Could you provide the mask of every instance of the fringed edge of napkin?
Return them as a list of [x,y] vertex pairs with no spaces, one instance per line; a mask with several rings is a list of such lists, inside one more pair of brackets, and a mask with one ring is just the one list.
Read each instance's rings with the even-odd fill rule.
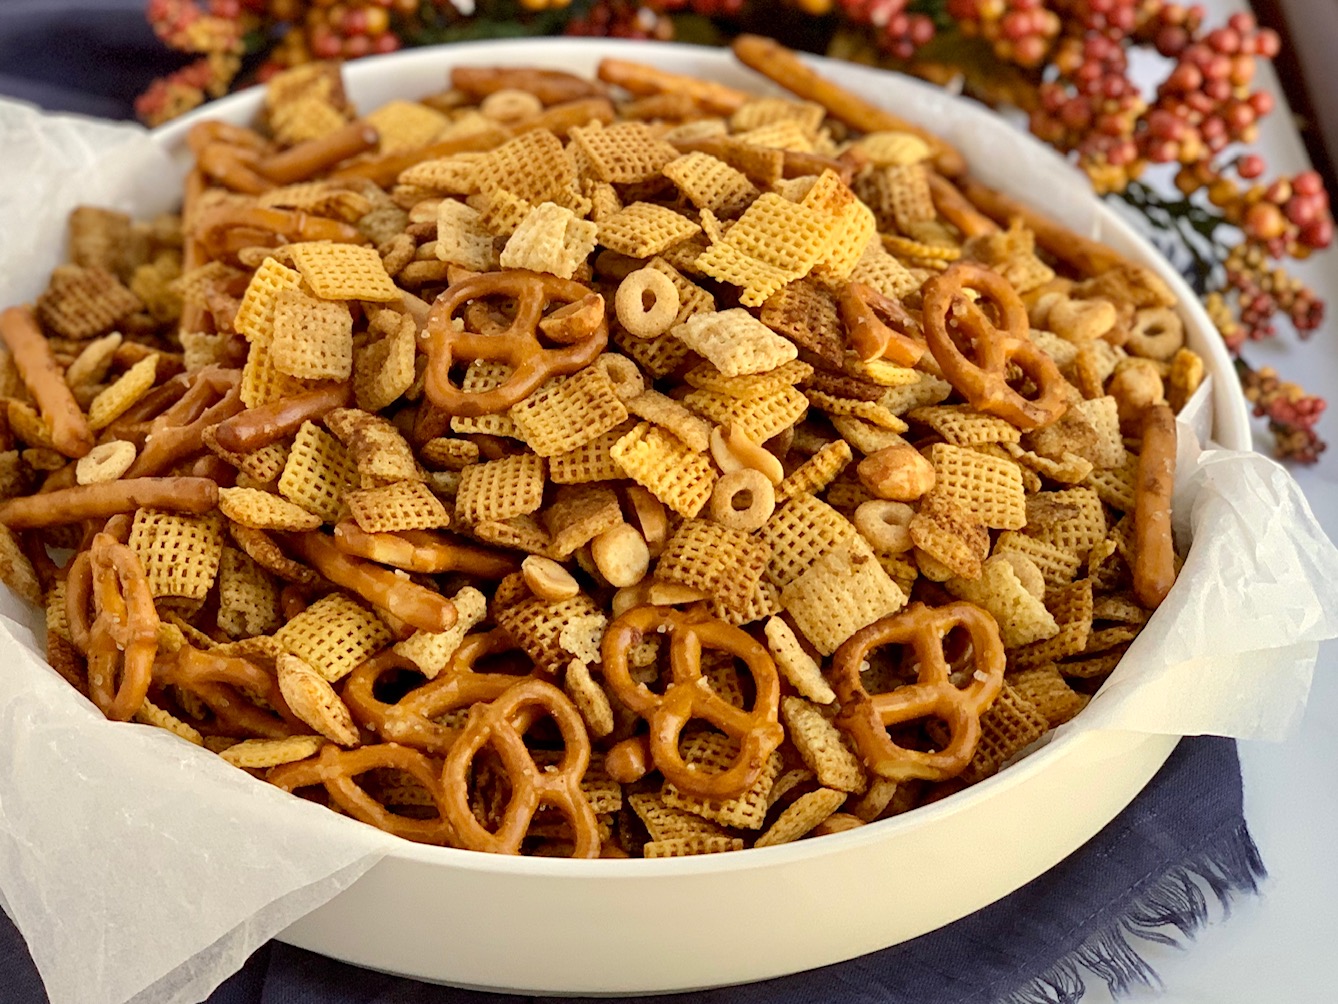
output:
[[[1140,888],[1099,929],[1047,971],[1002,1000],[999,1004],[1079,1004],[1086,991],[1086,980],[1093,974],[1105,981],[1113,996],[1120,996],[1137,985],[1149,987],[1162,985],[1154,969],[1140,954],[1135,940],[1180,947],[1210,921],[1209,904],[1201,886],[1207,885],[1225,913],[1229,913],[1232,898],[1239,893],[1257,893],[1259,883],[1268,873],[1244,821],[1237,828],[1212,840],[1191,857]],[[1179,935],[1166,932],[1173,927]]]

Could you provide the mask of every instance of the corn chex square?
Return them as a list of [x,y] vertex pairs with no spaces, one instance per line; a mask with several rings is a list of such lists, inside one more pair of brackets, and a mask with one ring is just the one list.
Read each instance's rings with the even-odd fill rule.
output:
[[645,826],[652,840],[658,842],[677,840],[695,837],[726,837],[725,830],[718,824],[710,821],[692,812],[666,804],[659,791],[636,792],[628,796],[628,804]]
[[1052,637],[1059,632],[1059,626],[1043,602],[1026,589],[1013,567],[1004,556],[994,556],[983,563],[981,576],[976,580],[950,579],[944,584],[949,592],[986,610],[997,620],[1004,645],[1009,648],[1015,648]]
[[635,202],[598,222],[598,243],[611,250],[639,259],[650,258],[700,232],[700,225],[668,207],[646,202]]
[[420,103],[404,100],[391,100],[364,116],[364,120],[378,131],[380,138],[379,150],[384,154],[404,153],[426,146],[436,140],[450,122],[445,115]]
[[921,282],[902,262],[884,249],[878,241],[871,240],[849,274],[849,281],[864,283],[883,295],[900,299],[918,290]]
[[218,577],[219,589],[219,610],[217,616],[219,626],[233,639],[262,635],[274,630],[280,625],[281,621],[277,590],[271,577],[243,552],[231,547],[223,547]]
[[640,368],[653,379],[665,377],[677,370],[691,352],[686,345],[669,333],[653,338],[646,339],[633,336],[619,325],[614,325],[612,339],[623,353],[637,363]]
[[788,734],[804,763],[815,775],[821,785],[844,792],[862,793],[867,785],[867,779],[858,759],[844,743],[840,732],[816,705],[799,697],[784,697],[781,703],[781,714]]
[[547,129],[535,129],[516,137],[493,149],[478,166],[475,180],[480,192],[489,197],[498,190],[505,190],[514,197],[533,206],[548,201],[574,210],[579,192],[574,166],[556,135]]
[[643,421],[616,442],[609,452],[624,476],[631,478],[644,487],[663,503],[685,518],[695,517],[709,499],[717,476],[714,467],[705,455],[693,451],[670,433]]
[[655,577],[660,580],[674,582],[706,592],[727,608],[739,609],[748,605],[771,556],[771,548],[763,541],[742,531],[731,529],[707,520],[689,519],[683,522],[665,544],[655,570]]
[[575,450],[626,421],[628,409],[617,395],[614,384],[601,368],[590,366],[571,376],[554,380],[534,392],[511,408],[509,413],[518,434],[535,453],[542,457],[550,457]]
[[645,266],[651,268],[667,276],[673,284],[679,295],[679,311],[674,320],[674,324],[682,324],[695,314],[714,311],[716,307],[714,297],[709,292],[688,279],[680,272],[661,257],[655,256]]
[[1068,656],[1081,654],[1085,650],[1092,631],[1093,613],[1093,589],[1091,580],[1084,579],[1047,591],[1046,605],[1059,626],[1059,631],[1049,638],[1010,651],[1008,655],[1008,670],[1017,671],[1048,665]]
[[927,425],[941,436],[950,445],[965,447],[986,443],[1021,442],[1021,431],[1005,420],[979,412],[966,405],[940,405],[915,408],[906,414],[911,421]]
[[790,284],[766,299],[760,314],[761,322],[836,369],[841,368],[846,352],[845,331],[834,294],[822,285],[810,279]]
[[800,420],[808,409],[809,399],[795,387],[785,386],[773,393],[747,398],[740,398],[703,390],[694,390],[683,397],[682,404],[719,425],[730,425],[756,443],[764,443]]
[[315,380],[346,380],[352,373],[353,355],[352,317],[345,303],[318,299],[300,290],[280,290],[276,296],[274,306],[273,335],[268,347],[273,366],[282,373],[302,379]]
[[572,139],[588,163],[591,171],[602,180],[614,184],[626,184],[650,181],[658,177],[666,166],[679,156],[677,149],[657,137],[647,124],[640,122],[626,122],[606,127],[597,125],[574,128],[570,133]]
[[742,291],[739,298],[741,303],[747,306],[758,306],[783,287],[804,275],[803,270],[776,265],[751,256],[727,241],[718,241],[711,244],[695,258],[693,265],[697,271],[721,282],[739,287]]
[[294,264],[313,293],[318,297],[329,300],[343,300],[354,299],[377,302],[395,302],[401,299],[401,292],[387,273],[381,258],[374,247],[324,242],[304,242],[287,246]]
[[931,448],[929,458],[935,469],[934,497],[969,513],[984,526],[999,529],[1019,529],[1027,523],[1025,493],[1021,473],[1016,464],[972,450],[937,442]]
[[195,604],[203,602],[213,585],[217,576],[223,548],[222,522],[216,514],[192,515],[149,509],[141,509],[136,512],[128,542],[142,564],[151,593],[155,599],[170,599]]
[[677,158],[665,166],[663,172],[698,209],[705,209],[726,218],[738,215],[761,194],[744,174],[715,157],[701,151],[695,151]]
[[322,523],[321,517],[277,495],[255,488],[233,487],[219,489],[219,510],[234,523],[255,529],[285,532],[310,530],[318,528]]
[[275,633],[274,637],[284,650],[297,656],[329,682],[339,681],[362,662],[389,644],[393,637],[390,631],[376,614],[343,593],[333,593],[320,599],[292,618]]
[[528,598],[496,612],[495,619],[499,627],[503,628],[540,670],[555,674],[560,673],[571,660],[571,654],[562,646],[562,633],[572,622],[587,618],[604,618],[602,611],[591,599],[582,593],[570,599],[551,602],[536,598]]
[[360,488],[361,481],[355,464],[345,448],[334,436],[309,421],[302,424],[294,440],[278,484],[279,492],[284,498],[321,517],[324,522],[336,523],[343,512],[345,496]]
[[1044,714],[1006,681],[997,698],[980,718],[981,734],[973,756],[959,777],[968,784],[973,784],[995,774],[1014,756],[1041,737],[1050,727]]
[[[408,442],[392,422],[378,415],[352,408],[341,408],[328,412],[324,417],[326,427],[337,436],[349,451],[358,469],[363,488],[369,488],[404,480],[423,480]],[[472,455],[477,459],[477,447]]]
[[[482,359],[472,361],[467,367],[461,382],[461,390],[466,393],[476,393],[494,389],[501,386],[508,380],[513,371],[512,367],[500,361]],[[478,433],[513,438],[520,437],[508,412],[473,417],[455,416],[450,419],[450,427],[453,432],[464,434]]]
[[312,387],[310,382],[282,372],[275,366],[269,342],[256,340],[251,342],[242,372],[240,391],[241,401],[250,409],[304,392]]
[[548,273],[570,279],[596,246],[599,224],[578,218],[571,210],[551,202],[545,202],[532,209],[508,240],[498,259],[503,268],[516,268]]
[[344,500],[354,520],[361,529],[369,533],[384,533],[408,530],[443,528],[449,525],[449,516],[444,505],[423,481],[413,480],[348,492]]
[[759,532],[759,537],[772,547],[772,556],[766,571],[767,578],[778,588],[783,589],[796,579],[826,553],[847,543],[857,535],[855,527],[833,507],[811,495],[801,494],[779,507],[768,522]]
[[[769,805],[768,796],[784,765],[779,753],[773,752],[753,785],[737,798],[724,800],[704,799],[681,791],[670,782],[665,782],[660,792],[666,806],[682,809],[726,826],[757,830],[763,826]],[[728,769],[740,756],[739,743],[731,737],[716,732],[699,732],[685,737],[679,742],[684,761],[693,769],[708,775]]]
[[368,411],[378,411],[392,403],[408,390],[414,382],[417,332],[413,318],[405,314],[398,329],[355,351],[354,368],[354,396],[359,407]]
[[1057,520],[1042,528],[1028,527],[1027,535],[1071,553],[1083,562],[1094,546],[1107,537],[1108,523],[1100,498],[1094,490],[1082,486],[1059,491],[1042,493],[1034,498],[1071,508],[1071,516],[1061,521]]
[[275,306],[279,292],[285,290],[298,290],[302,283],[302,275],[271,257],[267,257],[251,277],[233,322],[234,329],[251,341],[269,342],[273,332]]
[[907,601],[906,595],[886,573],[862,537],[855,536],[822,556],[781,591],[781,603],[799,629],[822,655],[829,656],[855,631],[899,610]]
[[550,480],[556,484],[581,484],[593,482],[617,480],[625,476],[622,468],[612,457],[612,447],[635,426],[632,422],[624,422],[577,448],[548,458]]
[[481,213],[464,203],[444,198],[437,208],[437,235],[435,252],[438,259],[475,271],[481,272],[494,270],[498,265],[498,256],[494,244],[493,234],[485,224]]
[[777,334],[741,307],[713,313],[699,313],[671,330],[672,334],[710,362],[726,377],[767,372],[797,358],[798,351],[794,344]]
[[85,268],[75,265],[62,265],[53,270],[48,288],[35,300],[36,313],[45,326],[62,337],[81,340],[104,333],[125,317],[141,307],[141,301],[110,272],[98,266]]
[[846,800],[847,793],[823,787],[802,795],[784,809],[768,829],[757,838],[753,847],[774,846],[794,841],[806,835],[834,814]]
[[529,454],[511,456],[470,466],[463,471],[456,499],[456,515],[463,523],[472,524],[505,520],[535,512],[542,504],[545,479],[544,458]]
[[809,364],[795,360],[783,364],[765,373],[731,377],[723,375],[714,365],[704,362],[694,367],[682,376],[684,380],[691,387],[737,398],[752,398],[776,393],[786,387],[792,387],[810,377],[814,370]]
[[563,486],[558,490],[551,505],[544,510],[541,518],[550,535],[552,553],[560,559],[564,559],[603,532],[622,523],[622,516],[617,497],[611,488],[600,484]]

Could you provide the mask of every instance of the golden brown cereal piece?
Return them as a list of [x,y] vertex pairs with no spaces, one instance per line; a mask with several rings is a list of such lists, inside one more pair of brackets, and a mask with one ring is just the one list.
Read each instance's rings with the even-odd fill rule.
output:
[[704,152],[695,151],[676,158],[664,167],[663,172],[698,209],[707,209],[720,216],[731,217],[738,215],[761,194],[744,174],[720,160]]
[[1102,502],[1121,512],[1133,511],[1135,499],[1135,481],[1139,455],[1126,451],[1125,459],[1120,465],[1105,469],[1094,469],[1082,482],[1083,486],[1094,490]]
[[136,457],[136,451],[133,443],[121,440],[114,440],[97,445],[76,463],[76,483],[83,485],[117,480],[129,469]]
[[935,471],[934,499],[969,512],[986,527],[1002,529],[1019,529],[1026,524],[1025,495],[1021,476],[1016,465],[969,449],[938,442],[931,448],[929,456]]
[[823,656],[831,655],[851,634],[870,623],[893,613],[906,604],[907,597],[886,573],[861,537],[852,536],[850,540],[827,552],[781,591],[781,604],[793,619],[797,627]]
[[667,376],[679,368],[691,353],[681,341],[669,334],[649,339],[638,338],[615,326],[611,338],[622,352],[637,363],[650,377],[656,379]]
[[152,702],[146,699],[133,716],[133,721],[164,729],[197,746],[204,746],[204,740],[199,731]]
[[681,325],[673,329],[673,335],[712,363],[721,374],[728,377],[767,372],[795,359],[798,351],[794,344],[779,336],[741,307],[720,312],[696,314]]
[[766,570],[768,581],[783,590],[826,553],[846,543],[856,535],[855,528],[838,512],[826,503],[810,495],[799,495],[779,508],[758,537],[772,547],[772,556]]
[[696,270],[721,282],[740,287],[739,301],[746,306],[759,306],[780,289],[804,275],[804,271],[778,266],[750,256],[732,244],[722,240],[711,244],[695,258],[693,265]]
[[[479,359],[471,362],[466,369],[461,385],[462,391],[468,395],[498,388],[507,382],[513,371],[512,367],[500,361]],[[507,412],[473,417],[456,416],[451,418],[450,427],[453,432],[464,434],[477,433],[515,438],[520,438],[512,420]]]
[[196,516],[150,509],[141,509],[136,512],[128,543],[142,563],[151,594],[157,599],[169,599],[191,604],[202,602],[212,587],[217,576],[223,545],[221,520],[216,513]]
[[[671,807],[683,809],[725,826],[757,830],[764,824],[768,803],[767,798],[783,765],[779,753],[772,752],[765,766],[751,787],[737,798],[722,801],[703,799],[682,792],[669,782],[664,783],[661,793],[664,803]],[[683,738],[681,745],[684,761],[698,770],[708,774],[726,770],[740,755],[737,741],[721,733],[701,732]]]
[[731,529],[749,532],[759,529],[769,520],[775,509],[775,491],[766,475],[748,467],[722,475],[714,487],[710,507],[710,517],[713,521]]
[[403,480],[421,480],[421,475],[408,443],[394,424],[383,418],[358,409],[342,408],[326,413],[324,423],[348,449],[358,469],[363,488],[372,488]]
[[522,515],[499,521],[495,520],[478,523],[471,528],[473,535],[481,541],[498,546],[546,556],[552,552],[551,538],[544,526],[532,515]]
[[846,799],[846,793],[828,788],[821,788],[803,795],[785,809],[775,821],[754,843],[754,847],[773,846],[793,841],[807,834],[832,815]]
[[704,362],[694,367],[684,375],[684,380],[694,388],[737,398],[752,398],[773,394],[811,378],[813,374],[813,366],[794,359],[764,373],[735,376],[726,376],[712,364]]
[[634,427],[629,421],[596,437],[586,444],[571,451],[548,458],[550,480],[557,484],[575,484],[614,480],[624,477],[623,470],[613,458],[611,451],[614,445]]
[[564,690],[580,712],[591,735],[597,739],[611,734],[614,727],[614,717],[608,696],[600,685],[594,680],[586,663],[575,658],[568,664],[563,683]]
[[611,250],[639,259],[650,258],[692,237],[701,231],[700,225],[667,207],[647,202],[636,202],[601,220],[598,225],[598,243]]
[[513,139],[490,151],[477,167],[475,181],[480,192],[488,194],[504,189],[521,199],[534,205],[547,201],[574,208],[574,197],[579,196],[574,168],[559,139],[549,129],[535,129]]
[[1075,552],[1017,532],[1005,532],[995,541],[994,554],[1016,553],[1028,557],[1040,571],[1047,587],[1065,585],[1072,581],[1082,563]]
[[659,176],[665,167],[680,155],[673,146],[657,138],[650,126],[640,122],[624,122],[604,127],[589,126],[572,129],[569,136],[588,162],[593,173],[603,181],[614,184],[625,184],[649,181]]
[[264,531],[253,529],[228,521],[227,530],[239,548],[264,569],[284,580],[305,586],[314,586],[319,580],[319,576],[314,570],[287,557],[269,535]]
[[376,412],[394,402],[411,387],[415,378],[415,360],[417,332],[412,316],[404,315],[397,330],[355,351],[354,364],[354,392],[358,407],[370,412]]
[[348,708],[327,680],[296,656],[284,652],[278,655],[276,663],[278,685],[285,701],[294,714],[308,726],[329,740],[345,747],[357,746],[360,741],[359,730]]
[[298,531],[314,529],[322,525],[321,517],[279,496],[253,488],[224,488],[219,490],[219,510],[236,524],[256,529],[282,531]]
[[399,655],[413,662],[428,679],[433,679],[447,666],[468,633],[485,619],[487,611],[487,600],[480,591],[471,587],[464,587],[451,598],[457,612],[457,623],[443,632],[416,631],[408,638],[395,644],[394,651]]
[[596,535],[591,546],[592,558],[598,571],[613,587],[620,588],[634,586],[644,578],[648,570],[650,557],[648,545],[640,533],[629,524],[620,523]]
[[776,496],[779,501],[784,501],[803,493],[818,495],[841,474],[854,457],[849,444],[843,440],[837,440],[826,444],[783,480],[776,488]]
[[0,525],[0,581],[6,584],[20,597],[35,605],[42,605],[42,589],[35,570],[23,551],[16,535],[7,527]]
[[764,627],[768,647],[782,675],[801,695],[818,704],[828,705],[835,701],[835,694],[825,680],[818,664],[804,649],[788,623],[779,617],[771,616]]
[[620,282],[615,298],[615,310],[620,324],[635,338],[653,338],[662,335],[676,323],[681,307],[679,289],[667,273],[655,268],[647,267],[630,273]]
[[401,153],[424,147],[436,140],[450,122],[445,115],[420,103],[403,100],[391,100],[364,117],[365,121],[375,129],[380,137],[379,149],[383,154]]
[[709,449],[711,426],[678,402],[655,390],[647,390],[626,401],[627,410],[632,414],[668,431],[694,451],[702,453]]
[[857,529],[881,559],[902,554],[914,547],[909,528],[916,511],[905,503],[883,500],[870,500],[857,506],[851,520]]
[[242,638],[265,634],[277,628],[281,622],[277,590],[270,576],[246,554],[234,548],[225,546],[222,552],[218,576],[219,600],[218,625],[232,638]]
[[1073,553],[1080,561],[1085,560],[1092,547],[1105,538],[1107,531],[1107,520],[1098,495],[1092,489],[1079,487],[1053,492],[1042,493],[1040,497],[1052,502],[1074,507],[1072,517],[1035,531],[1028,525],[1027,535]]
[[906,417],[913,421],[927,425],[941,436],[946,443],[961,447],[973,446],[984,443],[1021,442],[1021,431],[1005,420],[979,412],[966,405],[938,405],[917,407],[907,412]]
[[397,532],[406,530],[443,528],[449,525],[450,519],[445,507],[427,485],[419,480],[396,482],[380,487],[349,491],[344,496],[344,503],[360,528],[368,533]]
[[284,649],[302,660],[329,682],[339,681],[356,666],[377,652],[392,640],[391,632],[372,611],[342,593],[333,593],[320,599],[292,618],[275,633],[274,638]]
[[688,836],[659,841],[649,841],[643,845],[642,856],[649,859],[654,858],[681,857],[742,850],[745,846],[742,838],[727,836]]
[[522,220],[508,240],[499,257],[500,264],[507,269],[522,269],[553,274],[568,280],[585,261],[597,242],[598,224],[580,219],[569,209],[546,201],[538,205]]
[[378,302],[395,302],[401,300],[401,293],[387,273],[380,257],[374,248],[325,242],[302,242],[287,247],[296,268],[315,295],[326,300],[345,300],[354,299]]
[[330,523],[337,522],[343,509],[346,495],[360,487],[361,481],[354,463],[344,446],[326,431],[308,421],[301,426],[291,448],[278,484],[279,491],[285,498]]
[[138,298],[111,273],[100,267],[81,267],[77,265],[62,265],[53,270],[48,287],[36,300],[36,312],[43,325],[59,336],[80,340],[102,334],[142,306]]
[[825,286],[810,280],[791,283],[767,299],[760,314],[761,322],[833,367],[840,367],[846,351],[844,329],[840,319],[836,298]]
[[252,341],[243,370],[240,391],[242,401],[249,409],[302,393],[313,388],[311,383],[281,372],[274,364],[268,342]]
[[564,559],[602,533],[620,524],[622,517],[617,497],[611,488],[597,484],[564,487],[558,490],[552,504],[542,514],[542,520],[551,535],[551,548],[556,557]]
[[624,476],[631,478],[647,489],[663,503],[685,518],[695,516],[709,499],[716,476],[710,462],[704,455],[693,451],[676,437],[643,421],[613,445],[610,454]]
[[980,718],[981,736],[972,758],[959,776],[966,784],[973,784],[998,772],[1007,761],[1037,740],[1049,729],[1049,722],[1035,707],[1005,681],[997,699]]
[[435,255],[440,260],[475,271],[491,271],[498,267],[498,256],[494,243],[494,236],[479,212],[464,203],[444,198],[437,207],[437,233]]
[[861,793],[866,789],[867,781],[859,760],[843,743],[841,733],[815,705],[797,697],[782,698],[781,713],[789,736],[807,767],[814,772],[820,785],[843,792]]
[[539,599],[549,602],[571,599],[581,591],[578,583],[564,567],[551,559],[533,555],[522,561],[521,572],[527,586],[532,594]]
[[544,484],[544,459],[532,454],[523,454],[470,466],[463,471],[456,502],[456,517],[468,524],[501,521],[535,512],[542,505]]
[[133,366],[92,400],[88,408],[89,427],[95,431],[105,428],[146,395],[156,381],[158,357],[156,353],[148,356]]
[[715,598],[726,607],[742,607],[747,605],[771,555],[769,547],[762,541],[744,532],[703,520],[688,519],[684,521],[667,542],[657,564],[655,574],[657,579],[699,589]]
[[419,452],[424,462],[429,465],[452,471],[459,471],[479,461],[479,447],[473,442],[468,440],[437,437],[424,444]]
[[668,841],[696,837],[727,837],[721,826],[694,813],[668,804],[658,792],[638,792],[628,796],[627,802],[645,826],[653,841]]
[[352,318],[346,304],[316,299],[299,290],[280,290],[276,296],[274,306],[273,334],[269,346],[270,357],[276,369],[291,376],[313,380],[327,379],[343,381],[351,375],[353,362]]
[[928,567],[922,558],[927,556],[942,565],[948,574],[969,580],[978,578],[981,574],[983,562],[989,552],[989,535],[984,526],[977,522],[972,514],[958,507],[942,505],[936,501],[933,505],[923,505],[910,522],[910,534],[917,551],[917,560],[922,572],[928,572]]
[[302,275],[272,257],[267,257],[250,279],[233,323],[234,329],[252,341],[268,342],[273,335],[274,313],[278,295],[282,290],[298,290],[302,281]]
[[561,641],[562,632],[575,620],[586,626],[585,618],[605,618],[599,607],[587,596],[580,594],[569,599],[549,602],[532,596],[496,612],[494,616],[498,626],[505,629],[540,671],[555,675],[563,671],[571,658],[571,653],[564,648]]
[[221,751],[220,757],[238,768],[263,769],[306,759],[316,754],[326,741],[322,736],[294,736],[280,739],[245,739]]
[[951,579],[944,584],[950,593],[986,609],[999,624],[1001,637],[1006,647],[1014,648],[1052,637],[1059,632],[1059,626],[1042,601],[1027,590],[1006,555],[998,555],[983,562],[981,578],[975,580]]
[[536,454],[542,457],[550,457],[575,450],[620,425],[628,417],[628,410],[617,394],[613,383],[602,369],[590,366],[569,377],[561,377],[546,384],[512,407],[509,414],[519,434]]
[[764,443],[798,421],[808,408],[808,399],[798,390],[792,387],[785,387],[774,393],[745,399],[703,390],[694,390],[683,398],[683,404],[719,425],[729,425],[754,442]]
[[1034,668],[1006,674],[1006,682],[1020,698],[1031,704],[1046,721],[1050,728],[1054,728],[1070,720],[1085,707],[1090,698],[1074,691],[1054,665],[1045,665]]
[[1059,632],[1047,639],[1009,652],[1009,671],[1018,671],[1045,665],[1084,651],[1091,632],[1093,605],[1091,580],[1080,580],[1067,585],[1047,590],[1046,604],[1059,626]]

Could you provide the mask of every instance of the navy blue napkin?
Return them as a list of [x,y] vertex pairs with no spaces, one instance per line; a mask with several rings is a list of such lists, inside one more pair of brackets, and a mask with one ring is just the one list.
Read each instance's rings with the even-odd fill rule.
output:
[[[843,1002],[857,1004],[1070,1004],[1081,999],[1085,982],[1094,973],[1117,991],[1156,978],[1136,954],[1138,937],[1166,941],[1189,935],[1207,920],[1209,906],[1196,879],[1207,885],[1224,906],[1234,892],[1253,891],[1264,870],[1243,818],[1240,771],[1233,741],[1197,737],[1185,740],[1139,799],[1089,843],[1046,874],[995,905],[912,942],[839,965],[760,984],[690,995],[698,1004]],[[51,110],[124,118],[133,116],[133,99],[156,78],[186,61],[161,47],[143,17],[144,0],[0,0],[0,94],[32,101]],[[209,999],[214,1004],[485,1004],[531,1000],[435,987],[354,968],[275,942],[262,948]],[[47,1000],[21,937],[0,914],[0,1004],[38,1004]]]
[[[1234,741],[1203,736],[1185,739],[1142,794],[1098,835],[1050,871],[994,905],[911,942],[841,964],[752,985],[658,999],[676,1004],[822,1004],[839,999],[845,1004],[1076,1004],[1093,977],[1103,980],[1117,993],[1157,979],[1138,953],[1139,939],[1181,943],[1209,919],[1211,903],[1202,890],[1206,885],[1225,909],[1234,893],[1255,891],[1265,871],[1244,821],[1240,770]],[[210,1004],[524,1004],[538,1000],[574,1004],[579,998],[528,998],[445,988],[363,970],[276,942],[263,947],[209,999]],[[10,1004],[45,1004],[46,998],[20,935],[0,914],[0,1000]]]

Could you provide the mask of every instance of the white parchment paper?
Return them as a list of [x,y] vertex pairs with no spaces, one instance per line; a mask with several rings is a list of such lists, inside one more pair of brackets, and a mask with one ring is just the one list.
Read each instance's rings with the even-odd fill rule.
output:
[[[265,941],[354,882],[399,841],[272,788],[182,740],[150,727],[107,722],[43,662],[40,616],[0,589],[0,900],[26,938],[54,1004],[179,1004],[203,998]],[[1196,540],[1175,588],[1090,707],[1070,727],[1280,739],[1303,709],[1319,640],[1338,635],[1338,604],[1323,602],[1338,580],[1338,551],[1325,539],[1295,483],[1281,467],[1258,455],[1197,447],[1212,414],[1205,391],[1182,426],[1176,514],[1180,538]],[[174,207],[181,169],[137,127],[41,114],[21,104],[0,103],[0,306],[33,298],[64,253],[65,214],[83,202],[151,214]],[[984,181],[1018,191],[1020,177],[1069,225],[1097,235],[1100,228],[1084,182],[1054,158],[1022,149],[1007,124],[964,122],[952,100],[929,88],[906,85],[915,95],[916,113],[960,147]]]

